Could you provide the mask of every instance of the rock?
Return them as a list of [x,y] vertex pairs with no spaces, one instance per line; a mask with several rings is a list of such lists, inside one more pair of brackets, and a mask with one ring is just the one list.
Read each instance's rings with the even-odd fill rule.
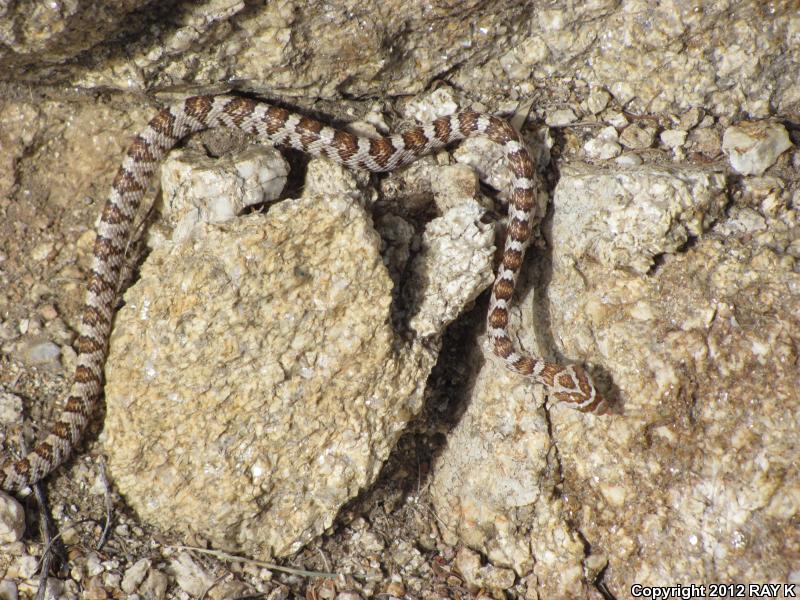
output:
[[18,396],[9,392],[4,391],[0,391],[0,423],[5,427],[21,424],[23,419],[23,410],[22,399]]
[[201,597],[206,594],[215,582],[215,577],[204,570],[192,557],[188,552],[182,552],[169,561],[170,574],[173,575],[179,587],[185,592],[195,597]]
[[482,588],[488,588],[492,590],[506,590],[513,586],[516,578],[513,571],[509,569],[498,568],[488,564],[482,567],[480,556],[476,553],[466,548],[461,548],[456,555],[455,564],[459,571],[464,577],[466,582],[471,586]]
[[454,90],[450,87],[446,86],[442,86],[427,94],[421,94],[410,101],[406,107],[406,115],[420,123],[427,123],[439,117],[453,114],[458,111],[459,107],[458,103],[454,96]]
[[[724,175],[695,170],[646,167],[629,174],[565,169],[554,195],[553,221],[550,227],[551,262],[534,270],[547,272],[546,287],[522,284],[518,308],[511,313],[511,327],[525,349],[603,368],[594,372],[602,390],[618,403],[621,414],[598,417],[555,404],[545,415],[542,388],[509,375],[501,365],[477,352],[466,358],[465,372],[476,373],[468,383],[467,407],[434,466],[430,490],[444,539],[483,553],[493,565],[511,568],[522,578],[534,572],[528,591],[547,598],[589,598],[592,578],[605,563],[604,581],[613,596],[622,598],[636,581],[726,581],[744,569],[752,580],[787,580],[794,560],[794,527],[800,478],[788,465],[798,458],[791,432],[800,424],[797,397],[800,381],[796,360],[800,280],[793,259],[751,237],[726,237],[725,190]],[[627,240],[625,258],[610,249],[626,228],[650,240],[642,254],[639,240]],[[627,227],[618,225],[625,206],[636,207]],[[611,196],[627,197],[634,188],[641,190],[613,210]],[[591,215],[594,198],[604,216],[595,221]],[[656,269],[649,268],[655,248],[662,257]],[[686,233],[697,237],[690,247],[680,242]],[[562,204],[568,196],[575,199],[573,210]]]
[[617,142],[598,139],[592,139],[585,144],[584,149],[589,158],[600,160],[605,160],[616,157],[622,152],[622,148]]
[[241,213],[244,208],[278,198],[286,182],[289,170],[287,163],[279,151],[269,146],[253,146],[241,152],[221,159],[212,159],[193,151],[177,149],[168,155],[162,167],[162,188],[165,201],[164,212],[167,223],[174,227],[173,240],[178,241],[187,237],[198,223],[219,223],[233,218]]
[[615,164],[621,167],[626,168],[636,167],[642,165],[643,161],[640,155],[634,153],[628,152],[630,153],[625,153],[618,156],[614,159]]
[[474,169],[464,164],[455,164],[436,168],[430,179],[431,188],[436,206],[441,215],[455,207],[475,200],[479,189],[479,181]]
[[599,88],[593,88],[585,102],[587,110],[592,114],[597,114],[604,111],[611,99],[611,95],[606,90]]
[[9,495],[0,491],[0,544],[8,544],[16,542],[20,540],[25,530],[25,514],[22,505]]
[[57,366],[61,355],[61,350],[58,345],[49,340],[44,340],[36,336],[23,339],[19,344],[14,356],[26,365],[33,366],[42,365]]
[[266,215],[254,214],[220,225],[200,225],[198,234],[185,242],[156,248],[142,268],[140,281],[126,293],[126,305],[117,315],[107,367],[105,445],[114,482],[141,517],[167,530],[201,534],[217,547],[234,548],[262,557],[289,554],[329,527],[341,505],[374,479],[406,422],[420,410],[425,381],[436,356],[429,343],[399,338],[389,323],[392,286],[378,252],[380,242],[363,210],[346,197],[336,196],[281,202]]
[[[692,169],[671,169],[649,166],[613,173],[601,172],[591,169],[572,167],[564,169],[553,198],[554,210],[552,234],[556,254],[566,253],[572,260],[589,256],[611,267],[625,267],[644,274],[652,267],[656,255],[677,251],[693,236],[698,236],[721,215],[727,201],[724,174]],[[570,244],[559,244],[556,240],[571,240]]]
[[421,336],[426,337],[437,335],[462,312],[464,306],[468,305],[484,290],[490,286],[494,278],[493,267],[495,230],[493,225],[482,221],[487,212],[474,200],[469,203],[459,205],[429,223],[423,236],[420,253],[413,260],[411,278],[405,288],[411,329]]
[[622,145],[631,149],[645,149],[652,146],[655,136],[655,128],[651,126],[644,126],[639,123],[634,123],[624,128],[619,138]]
[[567,125],[574,122],[577,118],[573,110],[568,108],[564,109],[557,109],[548,114],[545,123],[551,127],[559,127]]
[[[586,300],[586,309],[565,317],[576,328],[585,313],[604,367],[611,374],[624,406],[622,415],[592,428],[579,416],[559,407],[553,422],[554,443],[558,444],[571,514],[578,515],[578,527],[593,551],[607,555],[610,567],[604,579],[614,595],[620,595],[634,581],[666,581],[669,577],[695,581],[717,581],[745,575],[752,580],[786,580],[792,562],[791,515],[797,515],[800,480],[786,465],[797,459],[797,451],[787,440],[800,422],[796,399],[800,377],[794,365],[798,324],[788,307],[797,306],[798,274],[772,251],[746,246],[732,238],[722,240],[705,236],[685,252],[667,257],[655,276],[644,278],[617,271],[612,273],[582,265],[580,275],[559,269],[551,282],[552,306],[579,292]],[[621,354],[602,350],[625,347]],[[765,457],[745,461],[740,456]],[[713,555],[713,565],[703,561]]]
[[[448,438],[447,447],[436,461],[431,486],[431,496],[445,542],[455,545],[460,542],[485,554],[494,567],[514,569],[508,576],[513,583],[513,572],[522,577],[534,571],[538,577],[540,598],[577,598],[585,595],[588,585],[583,579],[584,545],[563,521],[563,508],[555,491],[558,484],[557,451],[548,432],[548,423],[541,405],[544,401],[543,389],[508,373],[502,364],[484,358],[480,352],[476,351],[465,357],[468,372],[478,372],[470,386],[468,408]],[[471,553],[459,552],[461,558],[472,557],[468,562],[473,568],[457,563],[468,582],[480,585],[478,562]],[[534,328],[520,325],[518,319],[513,328],[528,340]],[[586,418],[603,426],[598,417],[590,416]]]
[[660,137],[662,143],[669,148],[677,148],[683,145],[686,140],[688,133],[687,131],[676,129],[669,129],[661,132]]
[[16,583],[10,580],[5,579],[0,582],[0,600],[18,600],[19,596],[18,593],[18,589]]
[[139,593],[142,598],[149,599],[160,600],[166,597],[166,591],[169,581],[168,576],[156,569],[151,568],[148,572],[147,576],[143,583],[139,586]]
[[764,171],[774,164],[777,159],[783,152],[792,147],[787,131],[782,124],[768,121],[743,121],[734,126],[728,127],[723,134],[722,149],[728,157],[732,167],[742,175],[762,175]]
[[618,137],[616,129],[612,125],[602,129],[595,138],[590,139],[584,146],[584,150],[589,158],[601,160],[605,160],[616,157],[621,153],[622,149],[619,143],[617,143]]
[[715,158],[719,157],[721,150],[721,139],[719,133],[716,128],[712,127],[694,129],[689,132],[688,141],[689,139],[688,148],[692,151],[700,153],[710,158]]
[[704,115],[703,109],[699,107],[692,107],[681,115],[678,121],[679,130],[689,131],[699,124]]
[[121,584],[121,589],[128,594],[133,594],[144,580],[150,568],[151,562],[149,559],[144,558],[137,561],[125,571]]

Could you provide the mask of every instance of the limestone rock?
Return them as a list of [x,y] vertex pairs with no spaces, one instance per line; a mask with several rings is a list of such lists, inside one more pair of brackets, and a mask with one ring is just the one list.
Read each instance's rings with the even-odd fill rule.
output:
[[[599,248],[596,236],[614,220],[602,219],[595,226],[570,230],[566,222],[578,216],[564,209],[562,190],[555,191],[551,265],[545,290],[537,285],[538,298],[523,285],[519,308],[512,312],[512,326],[526,349],[591,364],[602,391],[618,402],[619,414],[601,417],[585,415],[559,404],[544,412],[541,388],[509,376],[495,361],[471,356],[476,372],[468,406],[436,464],[430,492],[447,541],[459,541],[485,554],[494,565],[513,568],[521,577],[532,570],[538,595],[549,598],[590,598],[592,578],[607,564],[602,580],[615,597],[625,597],[634,581],[666,586],[677,580],[710,583],[743,577],[755,581],[789,581],[796,567],[800,487],[794,431],[800,426],[800,373],[797,369],[799,284],[796,259],[780,252],[780,216],[767,218],[774,240],[763,245],[753,236],[721,235],[726,221],[709,230],[700,213],[715,210],[715,175],[688,172],[677,177],[692,190],[700,236],[693,245],[668,251],[654,271],[615,268],[578,249]],[[651,194],[669,189],[662,174],[651,178]],[[653,241],[661,231],[661,248],[672,245],[670,229],[652,229]],[[593,187],[581,191],[586,212],[592,212]],[[630,220],[650,230],[650,210]],[[569,187],[572,174],[561,180]]]
[[107,368],[105,443],[114,480],[139,515],[167,529],[203,533],[219,547],[236,547],[261,556],[290,553],[329,526],[340,505],[373,480],[406,421],[420,408],[426,376],[435,356],[418,344],[402,344],[389,325],[390,283],[378,253],[379,241],[362,209],[345,199],[317,197],[277,204],[267,216],[255,214],[219,226],[203,225],[197,239],[156,249],[143,267],[140,280],[126,295],[126,305],[117,316]]
[[[475,352],[468,357],[469,372],[478,372],[471,386],[469,406],[448,439],[447,448],[436,462],[431,489],[431,494],[443,537],[450,544],[463,543],[485,554],[492,566],[512,568],[519,577],[534,572],[539,582],[538,591],[545,598],[584,598],[588,587],[583,575],[584,547],[577,535],[564,523],[562,502],[553,499],[559,479],[557,448],[549,433],[547,419],[541,405],[545,401],[542,389],[508,373],[504,366]],[[586,427],[603,427],[601,417],[588,416]],[[526,337],[531,330],[515,320],[513,330]]]
[[774,164],[780,154],[793,146],[784,127],[781,123],[744,121],[727,128],[724,133],[722,143],[722,149],[728,156],[732,167],[738,172],[744,175],[762,175],[764,171]]
[[596,136],[586,142],[584,149],[589,158],[601,160],[606,160],[618,156],[622,151],[622,147],[618,142],[619,138],[618,133],[614,126],[607,126],[598,132]]
[[439,333],[462,312],[464,306],[471,302],[493,282],[494,226],[481,221],[486,212],[476,201],[454,207],[429,223],[423,236],[421,250],[412,263],[412,275],[406,287],[410,315],[409,327],[420,336],[431,336]]
[[25,530],[25,514],[21,504],[12,497],[4,492],[0,492],[0,545],[5,544],[9,544],[20,540]]
[[700,235],[721,213],[726,203],[725,180],[723,173],[685,169],[671,169],[650,166],[613,172],[600,172],[594,169],[575,167],[564,168],[553,198],[554,212],[552,235],[555,256],[568,255],[572,260],[587,255],[610,267],[626,267],[640,273],[648,272],[656,255],[677,251],[693,236]]
[[212,159],[193,151],[175,150],[168,155],[162,167],[162,190],[165,201],[164,214],[168,223],[174,228],[173,239],[178,241],[186,237],[199,222],[216,223],[234,218],[246,207],[276,199],[283,190],[289,171],[287,162],[278,150],[269,146],[253,146],[243,151],[220,159]]

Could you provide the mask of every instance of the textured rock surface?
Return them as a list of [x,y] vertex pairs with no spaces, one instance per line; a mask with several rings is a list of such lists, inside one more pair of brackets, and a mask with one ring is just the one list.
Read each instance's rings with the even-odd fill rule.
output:
[[[631,225],[639,223],[666,252],[648,276],[626,259],[617,270],[597,259],[601,226],[578,227],[569,206],[580,187],[570,174],[563,175],[554,196],[552,272],[546,277],[546,289],[535,303],[530,292],[522,302],[523,342],[532,348],[585,359],[603,366],[599,379],[619,402],[622,414],[599,418],[556,406],[545,416],[537,387],[520,383],[489,363],[477,374],[467,409],[436,466],[432,487],[433,499],[445,533],[485,553],[495,564],[511,566],[520,574],[533,570],[538,591],[547,598],[589,597],[591,578],[608,563],[603,580],[615,597],[626,597],[634,581],[666,586],[679,580],[701,582],[728,581],[744,576],[754,581],[796,581],[800,476],[790,465],[798,459],[794,432],[800,424],[798,353],[800,325],[800,280],[796,260],[784,251],[798,235],[795,211],[785,205],[769,213],[754,211],[763,222],[762,238],[741,231],[719,212],[720,179],[713,173],[670,171],[673,180],[691,184],[695,205],[682,205],[680,189],[664,183],[665,172],[657,171],[649,189],[696,218],[698,240],[688,250],[672,243],[669,228],[652,229],[653,210],[629,214]],[[582,190],[585,223],[611,223],[608,203]],[[711,230],[704,210],[720,219]],[[540,326],[525,324],[529,314]],[[537,331],[536,342],[527,331]],[[616,206],[625,215],[624,202]]]
[[242,549],[261,556],[291,552],[329,526],[342,503],[372,481],[407,420],[420,408],[425,381],[435,356],[419,344],[401,342],[388,323],[392,286],[378,254],[379,241],[364,210],[345,198],[319,197],[277,204],[267,216],[251,215],[218,227],[202,225],[193,240],[156,249],[144,265],[140,280],[126,295],[126,305],[117,318],[107,370],[106,446],[113,479],[140,515],[164,528],[203,533],[219,547]]
[[162,186],[163,198],[169,204],[163,208],[168,223],[174,228],[173,239],[178,241],[186,237],[194,226],[200,222],[212,223],[226,221],[241,213],[244,208],[278,198],[285,185],[289,170],[288,164],[278,150],[272,147],[254,146],[218,161],[196,152],[177,150],[169,154],[162,168]]
[[[569,77],[606,89],[622,104],[652,112],[702,105],[720,113],[768,114],[771,105],[784,112],[800,102],[800,85],[796,81],[800,52],[793,41],[800,19],[791,0],[764,3],[759,0],[732,3],[722,0],[697,4],[674,0],[654,6],[646,0],[536,3],[522,1],[434,3],[423,11],[416,3],[398,2],[365,3],[352,0],[305,2],[290,0],[251,7],[240,0],[208,0],[128,14],[142,2],[131,1],[96,8],[93,3],[59,12],[46,2],[36,2],[37,13],[14,9],[8,16],[0,71],[23,76],[29,81],[130,89],[234,81],[241,87],[259,92],[325,97],[344,91],[351,96],[405,94],[423,91],[427,81],[466,63],[452,77],[460,88],[484,98],[493,97],[499,89],[515,86],[511,96],[532,92],[532,81]],[[106,33],[108,41],[93,46],[90,59],[57,68],[43,63],[55,57],[74,56]],[[126,43],[126,54],[116,53],[113,32],[119,29],[141,32]],[[90,36],[85,30],[87,15],[92,15]]]
[[20,540],[25,529],[25,514],[21,504],[12,497],[0,491],[0,546],[16,542]]
[[764,171],[773,165],[778,157],[792,145],[785,127],[779,123],[743,121],[725,130],[722,141],[722,149],[728,156],[732,167],[738,172],[745,175],[762,175]]
[[483,290],[490,286],[493,280],[494,226],[481,221],[486,212],[477,202],[472,201],[450,209],[442,216],[430,222],[426,228],[420,251],[411,267],[413,274],[407,285],[411,329],[421,336],[433,336],[441,333],[446,325],[453,321]]
[[649,166],[605,172],[577,166],[564,168],[552,202],[558,209],[554,214],[551,237],[554,243],[554,259],[567,255],[572,259],[589,257],[608,267],[627,268],[643,274],[652,267],[656,256],[677,251],[692,237],[696,237],[720,216],[727,202],[724,173],[699,170],[671,169]]
[[[365,133],[395,131],[403,120],[435,116],[462,105],[510,114],[527,135],[543,122],[553,126],[538,163],[545,166],[550,145],[555,163],[543,173],[550,190],[571,164],[588,160],[603,165],[605,178],[622,166],[727,172],[727,206],[711,229],[696,236],[678,219],[670,230],[690,234],[682,247],[677,238],[626,254],[603,219],[590,220],[591,229],[562,228],[528,255],[528,296],[513,316],[517,334],[528,347],[556,357],[591,363],[614,397],[622,397],[624,421],[597,421],[563,410],[539,411],[543,397],[464,345],[482,323],[485,304],[450,330],[438,367],[428,382],[425,418],[401,439],[380,480],[344,510],[333,535],[317,540],[291,561],[314,570],[338,572],[338,593],[441,598],[477,594],[481,584],[508,585],[508,564],[521,570],[507,597],[597,597],[594,575],[622,599],[636,578],[697,580],[720,581],[741,560],[735,578],[787,579],[780,566],[796,558],[797,515],[791,478],[798,450],[782,446],[798,403],[796,382],[786,383],[797,364],[796,260],[800,259],[797,115],[800,111],[796,2],[600,0],[589,3],[528,0],[408,3],[205,0],[201,2],[31,2],[0,2],[0,386],[16,394],[3,444],[13,445],[20,429],[42,431],[54,418],[74,367],[74,338],[93,239],[92,228],[126,143],[164,101],[231,87],[284,101],[332,123],[363,119]],[[194,543],[193,538],[149,528],[114,493],[116,524],[102,561],[94,551],[97,534],[86,524],[105,512],[99,448],[91,433],[77,456],[48,480],[48,490],[71,560],[66,580],[50,579],[49,592],[63,598],[117,597],[127,571],[144,558],[154,562],[135,592],[144,597],[183,598],[165,543]],[[415,291],[410,270],[448,154],[444,152],[382,179],[354,176],[359,185],[380,182],[368,200],[393,288],[392,321],[407,325],[406,299]],[[458,523],[445,539],[467,542],[485,554],[456,553],[432,529],[461,505],[446,495],[434,518],[428,504],[426,467],[444,438],[465,445],[471,437],[475,446],[450,468],[454,490],[488,502],[462,509],[485,520]],[[722,150],[724,130],[755,120],[782,123],[793,144],[760,176],[734,175]],[[229,565],[194,556],[216,582],[207,597],[322,594],[313,583],[246,567],[234,575],[252,587],[225,595]],[[10,593],[32,598],[42,545],[32,537],[0,550],[0,579],[19,581]],[[453,152],[497,187],[504,181],[493,145],[474,141]],[[351,182],[312,160],[304,194],[357,197]],[[47,368],[23,363],[19,349],[35,338],[56,343],[63,354]],[[533,497],[533,504],[507,507],[479,476],[496,464],[501,475],[520,473],[521,483],[499,478],[517,504]],[[224,158],[236,136],[212,133],[193,137],[187,147]],[[644,217],[642,229],[657,235],[655,213],[626,212],[625,225]],[[531,440],[498,419],[482,421],[475,411],[521,420]],[[462,201],[437,188],[439,217]],[[469,400],[476,406],[462,417],[473,429],[448,429]],[[491,219],[502,213],[501,203],[477,197]],[[469,377],[482,392],[464,399],[460,385]],[[503,449],[526,466],[530,473],[516,471]],[[598,250],[623,264],[597,263]],[[134,570],[125,587],[132,588],[142,573]],[[446,229],[437,243],[456,241]],[[688,195],[704,188],[686,181]]]

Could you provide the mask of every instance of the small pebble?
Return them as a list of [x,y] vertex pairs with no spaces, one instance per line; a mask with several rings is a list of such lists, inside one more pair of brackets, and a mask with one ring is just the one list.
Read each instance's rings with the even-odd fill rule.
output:
[[548,114],[545,121],[548,126],[555,127],[564,126],[576,121],[576,115],[571,109],[568,108],[564,109],[558,109]]
[[54,343],[50,341],[31,340],[22,343],[15,357],[28,366],[42,365],[57,362],[61,354],[60,348]]
[[0,544],[7,544],[16,542],[20,540],[25,530],[25,514],[22,505],[9,495],[0,491]]
[[679,129],[687,131],[695,127],[703,116],[703,110],[697,107],[693,107],[680,116],[678,123]]
[[585,102],[587,110],[592,114],[597,114],[603,111],[608,104],[611,98],[610,94],[606,91],[602,89],[594,89],[589,95]]
[[736,125],[727,128],[724,133],[722,143],[722,150],[728,156],[731,166],[739,173],[745,175],[760,175],[776,162],[777,158],[788,149],[793,147],[787,132],[783,124],[767,121],[743,121]]
[[630,153],[626,153],[619,156],[615,159],[615,163],[621,166],[626,167],[633,167],[641,165],[643,162],[642,158],[638,154]]
[[18,396],[9,392],[0,392],[0,423],[5,427],[12,425],[21,423],[23,416],[23,408],[22,399]]
[[50,304],[46,304],[38,308],[39,314],[47,321],[51,321],[57,317],[58,313],[54,305]]
[[675,129],[664,130],[660,135],[660,139],[663,144],[669,148],[676,148],[682,146],[685,142],[688,134],[685,130]]
[[632,149],[645,149],[650,147],[654,140],[656,130],[652,127],[647,127],[637,123],[633,123],[625,128],[619,138],[620,142],[626,147]]
[[146,558],[142,558],[129,567],[125,572],[121,582],[121,589],[128,594],[132,594],[141,584],[144,580],[151,565],[150,560]]
[[597,138],[590,140],[584,145],[584,149],[587,155],[591,158],[602,160],[613,158],[617,156],[622,152],[622,148],[617,142],[604,140]]
[[7,579],[0,581],[0,599],[5,600],[17,600],[19,596],[18,593],[18,589],[16,583]]

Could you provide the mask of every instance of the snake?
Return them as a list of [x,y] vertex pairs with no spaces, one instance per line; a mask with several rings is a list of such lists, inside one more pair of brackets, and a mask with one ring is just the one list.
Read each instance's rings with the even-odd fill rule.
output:
[[233,95],[193,96],[161,109],[133,139],[116,174],[96,229],[91,269],[76,342],[77,362],[68,398],[58,418],[45,437],[23,457],[16,460],[0,453],[0,489],[16,492],[41,480],[67,460],[87,429],[103,391],[103,375],[125,253],[139,207],[161,160],[185,136],[211,128],[234,128],[277,146],[287,147],[330,160],[350,169],[378,173],[396,170],[436,150],[469,137],[483,136],[500,146],[512,174],[508,196],[508,218],[504,246],[492,287],[486,324],[489,348],[511,371],[544,386],[550,398],[587,413],[606,414],[610,406],[594,384],[588,372],[579,365],[561,365],[530,354],[514,343],[509,330],[509,311],[525,252],[541,216],[536,209],[535,164],[519,133],[503,118],[466,109],[399,133],[382,137],[362,137],[270,103]]

